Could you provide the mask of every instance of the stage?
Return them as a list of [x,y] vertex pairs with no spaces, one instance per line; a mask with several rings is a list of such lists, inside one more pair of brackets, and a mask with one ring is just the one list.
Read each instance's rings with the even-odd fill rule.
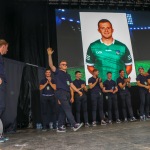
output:
[[150,121],[145,121],[143,122],[138,121],[130,123],[132,122],[117,124],[115,123],[111,125],[102,126],[100,125],[93,127],[88,128],[82,127],[79,131],[75,132],[68,128],[67,132],[65,133],[56,133],[56,131],[52,130],[50,130],[46,132],[39,130],[34,129],[30,129],[18,130],[17,133],[13,134],[7,134],[7,135],[10,139],[9,141],[0,144],[0,150],[150,150]]

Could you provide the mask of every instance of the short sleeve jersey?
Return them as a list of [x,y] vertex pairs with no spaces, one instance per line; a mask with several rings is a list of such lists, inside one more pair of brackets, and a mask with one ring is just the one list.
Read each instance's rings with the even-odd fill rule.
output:
[[[102,92],[100,86],[99,82],[98,81],[97,84],[91,89],[91,93],[97,93]],[[92,84],[96,82],[96,78],[92,77],[90,79],[89,77],[88,83],[92,83]]]
[[[80,79],[79,80],[75,79],[73,82],[73,84],[74,84],[76,88],[81,88],[81,85],[86,83],[84,82],[86,81],[84,81]],[[81,89],[80,91],[82,91]]]
[[0,55],[0,79],[1,77],[4,81],[5,82],[6,82],[6,78],[4,68],[4,63],[1,53]]
[[129,88],[126,86],[122,89],[120,88],[119,83],[120,83],[124,84],[124,82],[125,84],[124,79],[127,79],[125,77],[123,78],[120,77],[118,78],[117,79],[118,90],[121,95],[121,93],[125,93],[129,92]]
[[106,90],[115,90],[116,84],[117,83],[113,80],[106,80],[103,82],[103,86],[104,86]]
[[[42,91],[42,94],[49,95],[53,95],[54,93],[54,91],[52,87],[48,84]],[[45,78],[40,81],[40,85],[44,85],[47,81],[47,79]],[[55,82],[53,78],[51,81],[52,84],[55,84]]]
[[103,81],[107,79],[106,75],[108,71],[112,72],[113,76],[112,77],[113,80],[116,80],[118,75],[118,71],[122,69],[126,72],[125,65],[131,65],[132,63],[132,58],[129,50],[126,45],[116,40],[110,45],[106,45],[100,40],[98,40],[90,44],[87,51],[86,60],[87,65],[92,66],[93,66],[97,69],[98,69],[100,73],[99,74]]
[[57,91],[59,89],[60,89],[64,90],[68,92],[70,92],[70,83],[72,83],[71,77],[68,73],[58,69],[56,69],[56,71],[54,73],[55,79],[54,77],[56,84]]
[[[148,76],[144,76],[140,74],[139,74],[136,79],[136,81],[140,81],[140,83],[144,85],[148,85],[147,78],[148,80]],[[143,90],[147,91],[147,89],[143,87],[139,87],[139,89],[143,89]]]

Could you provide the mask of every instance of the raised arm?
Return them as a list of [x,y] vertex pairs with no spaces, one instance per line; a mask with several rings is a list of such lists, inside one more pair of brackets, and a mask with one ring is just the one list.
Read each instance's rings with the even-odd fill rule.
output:
[[56,68],[53,64],[52,55],[54,51],[53,52],[52,48],[47,48],[48,58],[49,66],[54,73],[56,70]]

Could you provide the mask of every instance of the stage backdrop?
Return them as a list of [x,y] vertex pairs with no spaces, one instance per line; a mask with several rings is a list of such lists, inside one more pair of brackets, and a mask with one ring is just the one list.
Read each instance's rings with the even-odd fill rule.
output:
[[[83,54],[84,58],[84,62],[86,78],[87,83],[88,85],[88,79],[92,76],[87,69],[86,65],[87,66],[88,65],[86,62],[87,51],[90,44],[91,43],[97,40],[101,40],[101,36],[99,32],[98,31],[98,23],[101,19],[105,19],[109,20],[112,24],[112,28],[114,29],[113,33],[113,37],[116,41],[117,40],[126,45],[130,52],[132,59],[132,71],[129,75],[131,78],[131,82],[135,82],[136,76],[135,68],[134,64],[134,60],[131,43],[127,20],[126,15],[126,13],[113,13],[89,12],[80,12],[81,29],[82,33]],[[108,56],[105,57],[112,57],[112,62],[111,64],[104,60],[101,61],[105,61],[100,64],[98,65],[104,65],[103,67],[107,66],[106,67],[107,71],[111,71],[112,72],[112,76],[115,81],[118,76],[118,74],[119,70],[109,67],[118,59],[114,59],[111,48],[109,51]],[[106,75],[105,73],[102,77],[101,73],[103,73],[100,70],[100,77],[101,77],[103,81],[107,79]],[[120,49],[116,49],[116,51],[120,51]],[[115,55],[119,57],[119,53]],[[99,55],[103,55],[102,53],[100,54],[96,54]],[[100,50],[99,48],[99,52],[101,52]],[[112,56],[110,56],[111,53]],[[119,63],[118,66],[120,65]]]
[[[112,23],[114,28],[114,32],[113,34],[114,38],[126,44],[131,54],[133,61],[133,69],[131,75],[132,81],[132,85],[136,85],[135,79],[138,72],[138,67],[143,66],[146,72],[150,67],[150,53],[149,49],[150,29],[150,12],[123,11],[93,10],[83,10],[61,9],[57,9],[56,12],[57,37],[58,51],[58,60],[65,59],[68,61],[68,67],[69,67],[68,71],[71,75],[73,80],[75,78],[74,71],[79,70],[84,74],[82,79],[86,80],[85,74],[88,78],[90,74],[87,71],[87,67],[85,63],[85,54],[90,43],[96,40],[101,38],[99,33],[97,31],[97,23],[100,19],[104,18],[105,19],[109,19]],[[134,66],[135,63],[135,68]]]

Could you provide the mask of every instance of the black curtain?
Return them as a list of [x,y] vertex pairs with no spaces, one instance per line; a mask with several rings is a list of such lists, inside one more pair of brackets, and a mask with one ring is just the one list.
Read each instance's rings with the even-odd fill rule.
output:
[[[4,39],[9,42],[9,49],[8,54],[4,57],[27,63],[33,64],[24,66],[22,75],[22,70],[17,71],[18,66],[20,69],[20,62],[16,62],[19,64],[17,67],[13,67],[13,62],[10,66],[6,61],[6,73],[8,76],[8,87],[7,92],[9,93],[7,99],[7,106],[6,111],[4,116],[6,128],[9,128],[11,131],[15,123],[17,113],[18,115],[17,119],[19,125],[22,126],[22,124],[27,125],[29,120],[29,112],[31,106],[33,123],[40,122],[40,110],[39,95],[40,93],[38,89],[39,85],[39,80],[41,80],[44,69],[42,69],[38,66],[44,67],[48,67],[47,53],[46,49],[50,46],[56,51],[53,56],[54,64],[58,67],[57,60],[57,49],[55,19],[55,9],[49,6],[47,2],[25,2],[9,0],[3,0],[0,4],[0,39]],[[31,66],[33,65],[37,65],[38,67]],[[17,108],[17,101],[18,102],[18,111]],[[10,69],[13,75],[11,76]],[[19,102],[18,100],[18,94],[19,96]],[[15,93],[12,97],[13,92]],[[30,99],[31,101],[32,104],[30,104]],[[39,78],[37,77],[39,73]],[[14,92],[12,90],[12,89],[16,91]]]
[[[41,68],[36,67],[38,66],[29,65],[25,65],[25,66],[23,69],[21,84],[20,92],[19,96],[18,105],[18,114],[17,119],[18,127],[27,127],[30,121],[30,124],[32,121],[34,128],[36,123],[41,123],[41,118],[40,103],[40,99],[39,82],[39,76],[41,76],[42,73],[41,72],[45,69]],[[38,75],[39,73],[40,75]],[[43,74],[44,76],[44,73]]]
[[47,53],[46,51],[47,47],[51,46],[55,51],[53,60],[54,58],[54,63],[57,67],[57,44],[56,39],[55,14],[55,10],[54,8],[49,6],[47,2],[18,2],[10,1],[8,2],[7,0],[0,4],[0,39],[2,38],[6,39],[9,43],[9,51],[6,57],[27,63],[29,63],[43,67],[47,67]]
[[6,89],[7,87],[6,94],[6,108],[4,113],[3,118],[5,129],[6,131],[10,131],[15,130],[16,126],[17,108],[18,98],[20,90],[20,86],[22,74],[23,68],[25,64],[20,62],[8,59],[5,58],[4,61],[5,70],[7,82],[7,84]]

